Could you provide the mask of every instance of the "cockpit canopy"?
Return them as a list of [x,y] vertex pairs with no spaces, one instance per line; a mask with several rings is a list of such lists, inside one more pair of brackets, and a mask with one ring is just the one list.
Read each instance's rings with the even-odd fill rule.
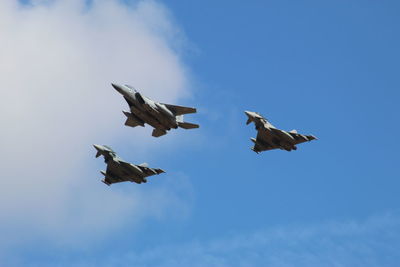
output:
[[110,147],[106,145],[103,145],[103,147],[107,149],[110,153],[111,154],[115,156],[116,154],[116,152]]
[[138,92],[137,91],[133,86],[125,84],[125,86],[134,91],[134,92]]

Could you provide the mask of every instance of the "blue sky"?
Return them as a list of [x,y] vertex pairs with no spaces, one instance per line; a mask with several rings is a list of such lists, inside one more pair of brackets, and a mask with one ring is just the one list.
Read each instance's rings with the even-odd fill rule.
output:
[[[168,171],[165,175],[153,178],[144,186],[124,183],[104,188],[104,195],[111,191],[146,194],[154,188],[173,190],[180,208],[142,219],[134,224],[99,231],[100,239],[77,246],[65,244],[55,246],[53,241],[34,239],[8,253],[5,263],[27,266],[185,266],[189,263],[196,266],[396,266],[399,261],[400,237],[399,192],[398,121],[400,42],[398,31],[400,24],[398,1],[248,1],[159,1],[177,31],[167,37],[169,45],[184,66],[189,92],[182,98],[177,98],[177,103],[198,107],[198,114],[188,116],[186,120],[200,123],[201,129],[172,131],[169,135],[156,140],[147,135],[142,138],[152,148],[133,150],[135,130],[123,127],[120,111],[111,112],[124,138],[107,139],[123,159],[139,163],[144,161]],[[258,111],[279,128],[317,136],[319,140],[300,145],[296,152],[272,151],[256,154],[250,150],[250,137],[256,137],[254,126],[246,126],[244,110]],[[94,178],[87,183],[97,188],[104,186],[96,179],[103,163],[98,160],[85,173]],[[93,161],[94,151],[88,146],[88,160]],[[148,202],[139,198],[139,205],[146,209]],[[110,88],[113,103],[119,101]],[[150,96],[162,102],[153,91]],[[120,83],[135,83],[129,80]]]

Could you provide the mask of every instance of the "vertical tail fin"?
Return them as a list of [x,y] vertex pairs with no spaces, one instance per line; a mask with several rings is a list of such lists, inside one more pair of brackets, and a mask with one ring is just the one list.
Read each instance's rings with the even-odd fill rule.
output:
[[199,126],[200,125],[191,123],[185,122],[178,122],[178,126],[184,129],[190,129],[199,128]]

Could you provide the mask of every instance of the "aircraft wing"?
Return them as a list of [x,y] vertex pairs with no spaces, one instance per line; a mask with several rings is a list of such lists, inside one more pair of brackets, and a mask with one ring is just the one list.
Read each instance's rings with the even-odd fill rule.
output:
[[139,167],[136,165],[134,165],[128,162],[120,160],[119,163],[122,166],[126,169],[130,171],[129,172],[134,173],[138,172],[134,169],[134,166]]
[[[137,183],[142,183],[143,181],[142,177],[138,174],[137,175],[137,170],[134,168],[136,167],[140,168],[140,166],[132,164],[128,162],[123,161],[119,161],[119,164],[126,170],[124,171],[128,170],[128,174],[126,171],[123,176],[126,177],[126,181],[132,181],[132,180]],[[147,177],[146,175],[145,177]],[[125,179],[124,177],[123,179]]]
[[279,147],[271,142],[267,135],[268,135],[268,131],[264,130],[265,129],[261,129],[257,131],[257,135],[255,144],[253,150],[258,151],[265,151],[274,149],[279,148]]
[[107,166],[105,178],[104,179],[106,183],[111,185],[111,184],[123,182],[128,181],[127,179],[121,177],[116,175],[116,174],[118,171],[116,170],[116,166],[115,166],[112,164],[108,164]]
[[316,139],[316,137],[312,135],[304,135],[297,133],[294,129],[293,131],[285,132],[292,136],[295,140],[294,144],[298,144],[309,141]]
[[[134,166],[142,170],[144,175],[144,177],[146,177],[162,173],[164,173],[165,172],[161,169],[156,169],[148,167],[147,168],[147,164],[143,164],[137,165],[135,164]],[[125,168],[129,169],[133,168],[133,164],[124,161],[120,161],[120,165],[121,164],[126,167]],[[137,171],[133,170],[131,171],[134,173]]]
[[132,113],[125,111],[123,111],[124,114],[127,118],[124,125],[132,127],[140,126],[144,127],[144,121],[143,121]]
[[158,169],[150,168],[146,166],[142,165],[135,165],[142,170],[145,176],[146,177],[158,174],[159,174],[166,172],[161,169]]
[[164,105],[173,113],[177,116],[185,114],[195,113],[198,111],[195,108],[180,106],[177,105],[163,104]]
[[274,147],[269,145],[264,145],[262,146],[258,143],[256,143],[252,149],[253,151],[258,152],[272,150],[277,148],[278,147]]

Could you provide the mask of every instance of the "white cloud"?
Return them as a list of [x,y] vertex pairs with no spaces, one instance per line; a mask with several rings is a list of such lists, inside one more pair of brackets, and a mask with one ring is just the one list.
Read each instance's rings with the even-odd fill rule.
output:
[[[131,83],[157,99],[174,102],[181,96],[189,94],[185,68],[174,48],[174,40],[181,40],[179,29],[172,21],[166,8],[155,1],[140,1],[130,8],[116,0],[95,0],[88,9],[83,0],[57,0],[53,1],[33,1],[31,5],[22,5],[15,1],[0,1],[0,120],[1,124],[0,143],[2,150],[0,157],[1,166],[0,209],[0,247],[18,245],[38,239],[67,244],[97,237],[137,218],[148,216],[160,216],[160,207],[166,208],[170,204],[175,207],[181,205],[176,192],[169,188],[152,187],[138,189],[130,184],[125,187],[116,186],[109,188],[101,183],[97,167],[103,165],[94,157],[93,143],[110,143],[129,129],[123,126],[124,118],[120,111],[126,108],[126,102],[110,87],[110,82]],[[152,203],[150,209],[143,209],[141,203]],[[133,143],[133,132],[129,131],[131,139],[125,141]]]
[[303,225],[287,225],[246,234],[239,233],[223,237],[218,237],[214,240],[189,243],[163,247],[153,247],[148,250],[140,252],[134,251],[124,254],[116,252],[90,261],[81,260],[66,262],[65,266],[126,266],[149,267],[153,266],[164,267],[189,266],[231,267],[240,266],[303,267],[340,267],[397,266],[400,259],[398,251],[400,244],[400,217],[398,212],[394,212],[375,216],[359,221],[350,220]]

